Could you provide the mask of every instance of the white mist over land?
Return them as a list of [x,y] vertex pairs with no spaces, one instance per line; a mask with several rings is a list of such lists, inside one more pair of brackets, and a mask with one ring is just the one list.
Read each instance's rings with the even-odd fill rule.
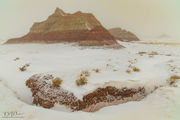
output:
[[[72,13],[78,11],[86,12],[90,12],[94,14],[97,18],[106,28],[121,27],[130,31],[134,33],[142,40],[146,40],[150,41],[157,40],[155,41],[176,42],[180,42],[180,34],[179,36],[180,26],[179,22],[180,20],[179,10],[180,2],[177,0],[170,0],[172,1],[164,0],[132,0],[76,0],[27,0],[1,0],[0,3],[0,40],[6,40],[10,38],[19,37],[27,33],[34,22],[39,22],[45,20],[49,15],[53,13],[56,7],[58,7],[62,9],[66,12]],[[158,37],[164,34],[168,34],[169,38],[158,39]]]

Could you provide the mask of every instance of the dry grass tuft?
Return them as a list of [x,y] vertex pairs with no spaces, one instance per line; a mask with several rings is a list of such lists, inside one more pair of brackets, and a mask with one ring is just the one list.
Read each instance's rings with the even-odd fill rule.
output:
[[154,58],[154,55],[149,55],[149,58]]
[[60,87],[61,83],[62,85],[63,80],[62,79],[57,77],[58,78],[53,79],[52,82],[54,86],[59,87]]
[[148,55],[158,55],[158,53],[154,51],[153,51]]
[[140,69],[136,67],[134,67],[133,70],[135,72],[140,72]]
[[180,76],[174,75],[169,78],[175,80],[180,79]]
[[16,61],[20,60],[20,58],[18,57],[13,60]]
[[77,80],[76,81],[76,85],[78,86],[82,86],[86,84],[87,84],[88,81],[86,77],[79,76],[81,77]]
[[131,72],[132,71],[128,69],[127,71],[126,69],[126,73],[130,74]]
[[84,71],[83,70],[79,76],[78,80],[76,80],[76,84],[77,86],[81,86],[87,84],[88,81],[87,78],[88,77],[90,76],[90,72],[87,70]]
[[147,52],[139,52],[136,54],[140,54],[138,55],[143,56],[145,54],[147,54]]
[[25,65],[19,68],[19,70],[23,72],[27,70],[27,66],[28,67],[31,65],[29,64],[25,64]]
[[180,76],[174,75],[170,77],[167,81],[170,86],[176,86],[175,83],[176,83],[179,78],[180,80]]
[[89,77],[90,76],[90,72],[87,70],[83,71],[82,71],[80,75],[81,77],[86,76],[84,77]]
[[95,71],[97,73],[101,72],[99,71],[101,70],[97,68],[97,69],[92,70]]

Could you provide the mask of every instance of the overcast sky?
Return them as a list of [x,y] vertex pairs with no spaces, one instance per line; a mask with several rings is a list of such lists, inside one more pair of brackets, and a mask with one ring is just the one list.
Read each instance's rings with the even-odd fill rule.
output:
[[119,27],[126,29],[133,32],[142,39],[147,39],[147,40],[155,38],[163,34],[166,34],[170,36],[172,40],[180,41],[180,0],[0,0],[0,40],[6,40],[10,38],[19,37],[27,33],[34,22],[39,22],[46,19],[49,15],[53,13],[56,7],[58,7],[62,9],[66,12],[72,13],[78,11],[86,12],[90,12],[94,14],[97,18],[102,23],[104,27],[108,28]]

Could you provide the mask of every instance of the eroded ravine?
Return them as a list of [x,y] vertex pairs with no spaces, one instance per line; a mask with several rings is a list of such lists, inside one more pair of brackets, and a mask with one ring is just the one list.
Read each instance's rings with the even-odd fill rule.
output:
[[[55,106],[55,104],[65,105],[65,106],[69,108],[73,111],[79,111],[94,112],[104,107],[121,104],[124,103],[131,101],[137,101],[141,100],[149,94],[144,87],[145,86],[138,86],[134,88],[129,88],[125,87],[121,88],[117,88],[113,86],[107,84],[100,88],[98,88],[91,92],[85,95],[84,95],[82,99],[78,99],[73,93],[73,92],[68,91],[60,87],[54,86],[51,81],[54,77],[52,75],[48,75],[48,74],[43,76],[40,74],[38,76],[38,74],[31,77],[26,81],[26,85],[31,89],[34,99],[33,103],[37,105],[39,105],[45,108],[51,108]],[[154,90],[156,89],[155,87]]]

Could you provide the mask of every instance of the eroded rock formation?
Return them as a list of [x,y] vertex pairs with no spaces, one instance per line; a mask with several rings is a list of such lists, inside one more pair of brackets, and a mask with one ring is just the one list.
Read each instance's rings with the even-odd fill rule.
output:
[[109,31],[104,28],[101,24],[95,17],[93,14],[89,13],[75,12],[77,13],[71,14],[65,13],[65,12],[58,8],[57,8],[54,13],[50,16],[49,15],[48,19],[42,22],[36,23],[31,27],[30,32],[26,35],[22,37],[8,40],[6,43],[8,44],[19,43],[49,43],[70,42],[81,42],[81,44],[85,41],[87,46],[88,44],[92,45],[109,45],[116,44],[115,38],[109,33]]
[[30,88],[32,92],[32,96],[34,97],[34,104],[39,105],[45,108],[50,108],[54,107],[55,104],[59,104],[64,105],[73,110],[74,111],[80,111],[80,110],[88,112],[94,112],[104,107],[124,103],[130,101],[135,101],[143,99],[146,95],[144,87],[134,88],[123,88],[119,89],[115,87],[111,86],[107,86],[103,88],[99,88],[88,94],[84,96],[83,96],[82,100],[78,99],[73,93],[62,88],[61,87],[53,86],[52,81],[54,77],[51,75],[34,75],[26,81],[26,85]]
[[120,28],[112,28],[114,29],[109,29],[109,31],[111,34],[112,35],[116,38],[115,39],[122,41],[139,41],[139,38],[134,34],[133,33]]

